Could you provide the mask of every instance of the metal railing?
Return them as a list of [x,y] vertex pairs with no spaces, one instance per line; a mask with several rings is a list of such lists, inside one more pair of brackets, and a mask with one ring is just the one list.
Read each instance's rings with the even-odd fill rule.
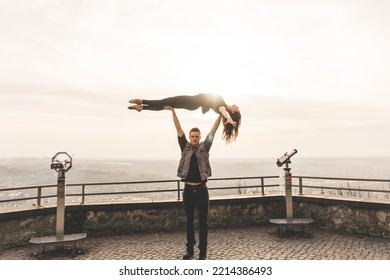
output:
[[[177,200],[181,199],[181,194],[184,184],[179,180],[154,180],[150,181],[107,182],[87,183],[73,183],[67,184],[67,197],[76,197],[81,204],[85,204],[88,198],[103,196],[116,196],[123,195],[123,198],[127,200],[133,199],[135,195],[155,193],[176,193]],[[372,197],[373,193],[377,193],[386,199],[390,199],[390,179],[343,178],[327,177],[299,176],[292,176],[293,180],[293,187],[299,195],[309,193],[309,189],[316,191],[320,194],[326,194],[325,191],[341,196],[365,196]],[[279,176],[254,176],[248,177],[213,178],[209,179],[209,190],[215,192],[225,190],[235,190],[235,194],[245,193],[247,189],[254,193],[258,193],[263,196],[267,194],[266,190],[275,191],[282,192],[281,179]],[[6,188],[0,189],[0,208],[5,204],[31,200],[36,207],[41,207],[45,199],[52,199],[56,198],[56,184],[45,185],[22,187]],[[371,187],[352,187],[349,182],[363,182],[388,184],[380,189]],[[175,188],[157,188],[147,189],[143,188],[144,185],[152,185],[154,184],[174,184]],[[23,193],[24,197],[7,197],[6,192],[12,193],[13,192]],[[347,186],[331,186],[331,182],[347,182]],[[96,191],[98,186],[104,186],[111,191]],[[129,190],[129,186],[142,186],[141,190]],[[223,186],[213,187],[213,182],[223,182]],[[228,181],[236,181],[236,185],[232,186],[226,186]],[[123,190],[113,190],[115,186],[123,186]],[[321,182],[324,185],[314,185],[317,181]],[[246,184],[242,183],[255,180],[257,181]],[[73,192],[69,192],[70,187],[73,187]],[[74,188],[78,189],[78,193],[74,191]],[[279,180],[276,183],[271,180]],[[31,195],[27,195],[29,191]]]
[[[390,179],[378,179],[356,178],[345,178],[325,177],[303,176],[292,176],[292,178],[298,180],[298,184],[293,184],[292,186],[298,189],[298,194],[301,195],[304,193],[303,189],[313,189],[320,190],[320,194],[325,194],[325,190],[328,190],[329,193],[334,193],[337,195],[362,196],[362,193],[367,193],[368,198],[373,193],[377,193],[382,194],[383,198],[390,198]],[[355,182],[384,183],[388,185],[380,189],[369,187],[371,188],[363,187],[354,187],[350,185],[351,182]],[[303,181],[309,180],[312,182],[320,180],[323,182],[325,181],[328,185],[324,186],[312,185],[305,185]],[[337,187],[331,186],[327,181],[333,181],[344,182],[348,183],[346,187]]]
[[[66,184],[67,191],[71,187],[79,187],[79,192],[67,192],[66,197],[78,197],[82,204],[86,203],[86,199],[89,197],[98,196],[112,196],[125,195],[130,200],[134,194],[161,193],[176,193],[177,200],[181,200],[180,195],[184,185],[180,180],[153,180],[151,181],[139,181],[117,182],[78,183],[74,183]],[[266,184],[265,180],[279,179],[279,176],[253,176],[251,177],[241,177],[219,178],[214,178],[208,179],[209,183],[215,181],[239,181],[238,185],[225,187],[207,187],[211,191],[215,191],[237,189],[251,189],[255,188],[257,193],[258,192],[265,196],[265,188],[279,187],[279,183],[270,183]],[[40,208],[42,205],[42,201],[45,199],[55,198],[57,185],[53,184],[54,185],[45,185],[22,187],[8,188],[0,189],[0,194],[7,192],[24,192],[29,190],[33,190],[33,195],[12,198],[0,199],[0,204],[17,202],[31,200],[36,201],[37,202],[32,204]],[[103,186],[110,187],[118,185],[122,186],[125,188],[135,184],[137,186],[162,183],[176,184],[175,188],[135,190],[98,191],[90,190],[92,188],[99,186]],[[244,180],[257,180],[257,182],[247,185],[240,183]],[[52,190],[52,193],[48,194],[43,194],[48,191]]]

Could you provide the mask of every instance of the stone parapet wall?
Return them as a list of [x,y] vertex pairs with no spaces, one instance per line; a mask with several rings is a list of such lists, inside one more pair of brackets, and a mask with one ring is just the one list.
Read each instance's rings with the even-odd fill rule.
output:
[[365,198],[359,199],[354,198],[350,199],[340,199],[340,197],[328,197],[300,196],[294,198],[294,215],[305,217],[311,217],[315,222],[318,227],[325,229],[343,232],[362,234],[379,237],[390,238],[390,201],[382,201],[369,199]]
[[[74,233],[85,232],[91,235],[127,234],[134,233],[166,231],[176,231],[185,229],[185,216],[181,201],[147,201],[149,202],[107,203],[76,205],[66,205],[65,233]],[[326,197],[302,196],[293,197],[294,217],[313,218],[316,226],[326,229],[347,232],[386,237],[390,237],[390,204],[385,202],[374,202],[370,201],[337,199]],[[274,196],[251,196],[226,198],[213,198],[210,202],[209,224],[210,228],[258,226],[267,225],[270,218],[285,218],[285,201],[284,196],[276,195]],[[13,212],[0,213],[0,249],[24,245],[33,237],[55,235],[55,207],[45,207]]]

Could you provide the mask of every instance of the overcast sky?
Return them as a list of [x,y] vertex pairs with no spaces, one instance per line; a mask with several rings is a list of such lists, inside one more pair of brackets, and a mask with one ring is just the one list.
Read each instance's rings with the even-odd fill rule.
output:
[[[0,0],[0,122],[1,136],[0,157],[50,157],[59,151],[65,151],[77,157],[178,158],[180,152],[170,112],[128,111],[127,107],[129,98],[159,99],[173,95],[207,93],[221,94],[228,104],[238,104],[242,113],[242,125],[236,142],[228,145],[221,140],[221,130],[218,131],[211,152],[213,157],[277,157],[296,148],[302,157],[323,156],[390,156],[389,140],[390,136],[390,2],[386,0],[297,0],[215,0],[154,0],[91,1],[73,0]],[[213,112],[202,115],[201,110],[193,111],[178,110],[177,114],[186,133],[194,126],[199,126],[204,138],[218,116]]]

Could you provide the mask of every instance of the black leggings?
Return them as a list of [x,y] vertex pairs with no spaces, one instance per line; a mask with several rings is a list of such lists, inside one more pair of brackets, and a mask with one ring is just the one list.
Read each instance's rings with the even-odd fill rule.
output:
[[195,110],[204,105],[204,99],[201,95],[197,94],[199,95],[190,96],[186,95],[176,96],[158,100],[143,100],[143,110],[150,110],[157,111],[164,110],[164,106],[170,106],[174,108],[180,109]]

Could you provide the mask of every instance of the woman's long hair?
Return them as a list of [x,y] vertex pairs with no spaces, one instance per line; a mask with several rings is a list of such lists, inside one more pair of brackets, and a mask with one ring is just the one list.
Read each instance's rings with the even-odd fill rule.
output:
[[235,127],[231,124],[230,123],[226,124],[226,118],[223,118],[224,126],[223,134],[222,138],[225,140],[226,144],[231,143],[229,142],[235,141],[238,135],[238,130],[241,123],[241,116],[240,112],[236,112],[232,113],[230,111],[230,115],[233,121],[234,121],[237,123]]

